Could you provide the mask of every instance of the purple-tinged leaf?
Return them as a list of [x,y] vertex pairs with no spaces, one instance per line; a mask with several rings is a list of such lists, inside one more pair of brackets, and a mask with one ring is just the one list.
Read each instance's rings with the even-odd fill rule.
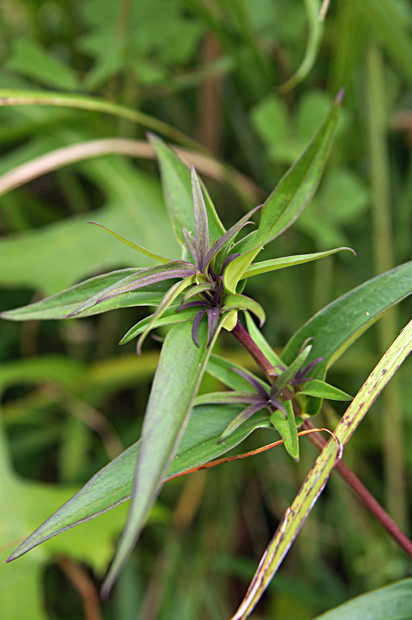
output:
[[[129,268],[94,277],[84,281],[50,297],[17,309],[0,312],[0,317],[11,320],[63,319],[74,310],[78,308],[79,304],[87,302],[93,297],[100,294],[110,286],[114,285],[131,275],[135,276],[141,273],[142,269]],[[131,295],[127,300],[107,302],[102,304],[102,310],[89,309],[84,312],[86,316],[106,311],[120,306],[157,305],[163,294],[160,286],[155,287],[160,290],[151,289]]]
[[195,240],[189,230],[184,226],[182,230],[182,234],[184,239],[184,241],[188,249],[196,264],[197,264],[197,256]]
[[200,184],[193,166],[191,167],[191,177],[194,211],[195,235],[195,239],[197,262],[200,271],[203,272],[206,266],[205,258],[209,250],[209,239],[208,218],[205,204]]
[[192,336],[194,344],[198,347],[199,347],[198,336],[198,332],[201,320],[206,311],[206,307],[197,314],[193,322],[192,331]]
[[220,309],[218,307],[214,307],[207,310],[208,330],[208,334],[207,347],[209,347],[215,335],[218,326],[220,313]]
[[209,307],[209,305],[206,299],[204,300],[198,300],[190,302],[185,303],[180,306],[178,311],[184,310],[189,308],[202,307]]
[[194,286],[183,296],[183,302],[185,302],[192,297],[196,295],[198,295],[207,291],[211,291],[214,289],[214,285],[212,283],[208,282],[204,282]]
[[103,301],[134,290],[159,283],[169,279],[181,278],[185,278],[196,273],[196,266],[179,261],[174,261],[167,264],[150,268],[143,269],[138,272],[127,277],[101,291],[73,310],[67,317],[72,317],[89,308],[90,308]]
[[107,228],[107,227],[97,222],[90,221],[86,223],[94,224],[101,227],[113,236],[130,247],[147,256],[163,264],[166,264],[170,262],[170,259],[165,258],[159,255],[153,253],[140,246],[133,243]]
[[226,267],[234,260],[240,256],[241,255],[237,253],[233,253],[235,254],[232,254],[228,257],[227,257],[223,263],[221,270],[221,274],[223,274]]
[[243,423],[249,418],[256,413],[262,409],[267,406],[261,399],[259,402],[250,405],[239,413],[231,422],[224,431],[218,441],[219,444],[230,435]]
[[208,251],[205,258],[205,268],[215,255],[226,245],[229,247],[230,242],[234,241],[237,235],[242,229],[246,224],[251,223],[249,220],[257,210],[261,208],[262,204],[253,209],[244,216],[216,241]]
[[[168,212],[176,238],[182,246],[185,242],[181,231],[185,225],[189,230],[194,230],[194,222],[191,177],[190,169],[165,142],[152,134],[148,134],[148,138],[154,149],[160,166],[163,191]],[[209,232],[211,240],[218,239],[225,231],[206,189],[200,180],[208,216]]]
[[247,372],[239,368],[232,367],[232,370],[241,377],[248,382],[259,395],[263,399],[269,400],[269,393],[258,379],[254,377]]
[[272,385],[270,394],[272,399],[272,397],[276,398],[286,387],[291,381],[295,375],[303,365],[311,350],[312,345],[308,345],[285,371],[278,377],[276,379]]

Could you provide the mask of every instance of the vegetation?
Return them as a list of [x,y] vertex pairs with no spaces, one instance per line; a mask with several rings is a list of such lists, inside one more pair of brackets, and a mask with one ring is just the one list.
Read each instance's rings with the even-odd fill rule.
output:
[[87,0],[83,3],[18,1],[3,4],[0,191],[0,273],[2,422],[0,440],[2,557],[0,605],[6,618],[119,618],[272,618],[387,618],[412,616],[409,526],[409,360],[401,366],[412,348],[412,325],[408,322],[412,289],[410,123],[411,6],[400,0],[329,3],[316,0],[206,1],[200,0]]

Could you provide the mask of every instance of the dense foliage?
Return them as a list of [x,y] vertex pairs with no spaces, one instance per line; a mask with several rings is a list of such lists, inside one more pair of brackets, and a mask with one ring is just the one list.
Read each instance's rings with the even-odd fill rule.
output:
[[[409,360],[400,368],[347,446],[351,434],[411,348],[409,330],[404,331],[345,413],[347,393],[354,395],[409,319],[410,299],[394,306],[412,292],[411,233],[412,168],[410,164],[412,17],[410,3],[400,0],[347,0],[327,6],[315,0],[214,0],[86,0],[82,2],[13,0],[2,4],[1,55],[0,274],[2,318],[0,325],[0,381],[2,394],[0,543],[4,560],[21,544],[15,556],[42,545],[1,568],[0,611],[8,618],[172,618],[229,618],[238,606],[269,543],[261,574],[235,618],[245,618],[269,585],[254,614],[262,618],[313,618],[358,594],[387,585],[326,614],[324,618],[386,618],[396,605],[405,620],[412,612],[410,576],[410,561],[334,472],[316,506],[310,511],[341,454],[405,533],[409,530],[410,451]],[[298,495],[298,491],[318,455],[306,437],[297,437],[312,415],[314,425],[336,431]],[[237,455],[272,443],[281,435],[285,446],[185,477],[178,475],[226,454]],[[111,598],[100,603],[97,595],[118,543],[134,487],[129,517],[103,589],[106,595],[118,576]],[[307,515],[308,519],[274,580],[270,581]],[[162,344],[145,337],[155,328]],[[113,234],[87,224],[91,219]],[[337,250],[353,248],[358,256]]]

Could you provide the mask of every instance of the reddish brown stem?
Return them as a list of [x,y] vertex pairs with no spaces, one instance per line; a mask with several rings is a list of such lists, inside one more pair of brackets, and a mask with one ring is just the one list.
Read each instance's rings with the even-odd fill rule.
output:
[[[372,495],[349,467],[341,460],[336,464],[335,468],[343,479],[344,479],[363,503],[405,552],[412,558],[412,543],[409,539],[399,528],[396,524]],[[309,440],[321,451],[327,442],[319,433],[315,432],[308,436]],[[314,428],[310,420],[306,419],[303,424],[304,428],[309,430]]]
[[248,352],[258,365],[266,376],[271,379],[278,375],[273,366],[265,356],[259,347],[258,347],[249,334],[238,320],[236,326],[231,332],[239,342]]
[[[412,558],[412,543],[409,539],[398,527],[382,507],[352,471],[352,470],[340,460],[335,467],[338,472],[341,476],[363,503],[405,552]],[[249,353],[267,377],[272,378],[277,375],[274,368],[238,320],[237,324],[231,332],[240,343]],[[311,433],[309,436],[310,441],[321,451],[326,443],[325,439],[318,433]],[[303,426],[307,429],[312,429],[314,428],[310,421],[306,419]]]

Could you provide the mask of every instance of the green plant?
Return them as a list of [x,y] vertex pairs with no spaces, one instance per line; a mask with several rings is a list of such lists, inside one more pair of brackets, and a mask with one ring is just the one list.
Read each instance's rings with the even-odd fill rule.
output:
[[[118,456],[28,538],[8,559],[13,560],[56,534],[104,512],[131,497],[130,514],[103,589],[107,595],[131,551],[147,519],[164,480],[201,467],[235,447],[257,427],[277,429],[288,452],[295,460],[299,459],[298,426],[303,425],[305,433],[313,432],[308,417],[319,412],[323,398],[348,399],[346,394],[324,382],[328,367],[386,310],[412,292],[412,266],[408,262],[361,285],[320,311],[291,338],[279,357],[250,318],[249,310],[264,322],[264,312],[260,304],[242,293],[248,278],[331,255],[346,248],[254,262],[259,253],[295,221],[316,192],[337,126],[342,93],[338,94],[327,117],[302,154],[262,206],[259,227],[239,240],[235,240],[258,206],[225,232],[207,192],[196,176],[158,137],[150,138],[161,168],[164,196],[173,230],[182,251],[182,259],[170,260],[109,232],[147,257],[158,261],[161,266],[120,270],[88,280],[51,297],[19,309],[3,312],[1,317],[12,320],[55,319],[90,316],[123,306],[157,306],[155,313],[135,325],[121,341],[125,343],[139,334],[138,351],[150,329],[172,325],[165,339],[150,394],[140,441]],[[281,523],[247,595],[235,618],[245,618],[253,609],[341,456],[342,448],[378,394],[412,348],[409,326],[354,400]],[[265,376],[265,381],[211,352],[223,327],[233,334],[259,365]],[[202,378],[208,372],[234,391],[196,395]],[[238,311],[246,314],[247,331],[239,321]],[[12,102],[14,93],[2,94]]]

